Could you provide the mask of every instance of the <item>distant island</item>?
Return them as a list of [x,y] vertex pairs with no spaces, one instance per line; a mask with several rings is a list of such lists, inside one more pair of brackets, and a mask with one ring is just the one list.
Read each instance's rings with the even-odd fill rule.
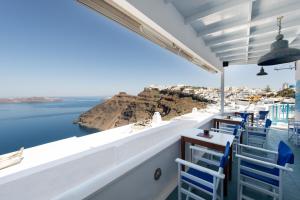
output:
[[[207,99],[203,96],[190,91],[193,88],[189,87],[177,86],[174,86],[162,89],[154,87],[147,87],[142,92],[137,95],[129,95],[125,92],[121,92],[90,110],[80,115],[79,119],[74,122],[85,127],[97,129],[101,131],[145,120],[151,119],[155,112],[159,112],[164,120],[166,120],[191,112],[194,107],[201,109],[205,108],[207,104],[216,103],[215,101]],[[199,86],[197,89],[201,89]]]
[[24,97],[22,98],[0,98],[0,104],[3,103],[44,103],[55,102],[59,102],[63,101],[63,100],[59,98],[49,97]]

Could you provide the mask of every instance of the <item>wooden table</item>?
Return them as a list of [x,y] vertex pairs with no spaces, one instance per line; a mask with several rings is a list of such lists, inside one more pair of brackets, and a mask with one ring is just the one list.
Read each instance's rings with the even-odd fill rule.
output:
[[198,145],[206,147],[222,152],[224,153],[227,142],[227,140],[230,144],[230,155],[228,164],[225,167],[224,172],[225,176],[224,185],[224,195],[227,195],[227,185],[228,179],[231,180],[232,168],[232,146],[234,138],[234,136],[233,135],[225,134],[214,132],[210,132],[210,134],[214,136],[211,138],[207,138],[198,136],[196,135],[200,133],[204,130],[193,128],[195,129],[188,129],[181,133],[181,157],[184,161],[185,159],[185,147],[188,142],[192,145]]
[[235,125],[240,125],[242,121],[242,118],[234,118],[228,119],[224,116],[219,116],[221,117],[217,117],[212,120],[213,124],[214,129],[215,128],[219,128],[220,123],[223,123]]
[[[219,128],[220,123],[223,123],[235,125],[240,125],[243,119],[239,117],[237,119],[236,117],[229,119],[226,118],[226,116],[219,116],[221,117],[217,117],[213,119],[213,127],[215,128]],[[240,141],[240,143],[243,143],[243,132],[241,132]]]

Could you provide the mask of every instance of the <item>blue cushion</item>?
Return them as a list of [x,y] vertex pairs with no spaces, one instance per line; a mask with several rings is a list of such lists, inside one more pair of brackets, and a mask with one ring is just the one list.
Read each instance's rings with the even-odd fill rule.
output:
[[[212,183],[213,183],[213,176],[207,173],[196,170],[196,169],[191,168],[186,172],[191,175],[192,175],[209,182]],[[212,193],[213,191],[213,189],[197,182],[190,179],[182,176],[182,179],[199,187],[208,191]]]
[[228,142],[227,141],[224,153],[225,154],[221,157],[220,162],[220,167],[224,169],[224,168],[227,163],[230,150],[230,143]]
[[272,120],[268,119],[267,119],[265,123],[265,128],[269,128],[272,124]]
[[[277,176],[279,176],[279,170],[276,168],[269,168],[259,165],[245,161],[241,161],[241,166],[244,166],[261,171]],[[265,182],[271,184],[275,186],[279,186],[279,181],[271,178],[266,177],[262,175],[254,174],[256,173],[251,172],[241,169],[241,174],[242,174],[249,177]]]
[[280,141],[278,148],[278,157],[277,164],[283,166],[285,166],[286,163],[293,164],[294,162],[294,155],[292,151],[289,146],[282,141]]

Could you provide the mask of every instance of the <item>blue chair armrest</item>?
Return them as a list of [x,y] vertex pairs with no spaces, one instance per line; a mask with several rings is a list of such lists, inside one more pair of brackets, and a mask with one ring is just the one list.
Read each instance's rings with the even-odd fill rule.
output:
[[223,179],[225,178],[225,175],[215,171],[198,165],[181,159],[179,158],[178,157],[175,161],[181,165],[188,166],[186,167],[192,168],[196,170],[204,172],[218,178]]
[[291,168],[286,166],[282,166],[277,164],[264,161],[252,158],[238,154],[236,154],[236,157],[242,160],[247,161],[258,164],[268,167],[278,168],[280,170],[288,171],[292,172],[294,170]]

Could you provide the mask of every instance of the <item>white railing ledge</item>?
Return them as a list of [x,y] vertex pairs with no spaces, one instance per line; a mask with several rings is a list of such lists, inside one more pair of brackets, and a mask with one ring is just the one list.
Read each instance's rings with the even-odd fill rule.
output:
[[[131,131],[131,125],[124,126],[93,134],[81,137],[74,137],[34,147],[30,148],[24,150],[24,160],[19,164],[0,171],[0,195],[6,192],[1,189],[3,184],[11,183],[20,179],[26,178],[41,172],[52,169],[58,169],[59,172],[67,170],[63,166],[75,161],[79,164],[82,159],[82,171],[86,167],[85,158],[97,153],[97,157],[90,159],[98,159],[99,155],[102,156],[103,163],[109,163],[109,165],[98,169],[98,175],[94,174],[95,177],[102,177],[104,172],[107,179],[101,179],[91,180],[89,172],[82,176],[77,185],[87,186],[86,191],[89,191],[89,182],[100,181],[97,186],[107,184],[114,179],[149,158],[180,139],[180,131],[189,128],[196,128],[210,121],[215,115],[211,113],[200,113],[202,114],[192,116],[188,114],[179,119],[161,123],[161,125],[144,129],[136,132]],[[64,186],[70,189],[64,189],[64,191],[73,191],[74,186],[74,182],[70,183],[66,182]],[[55,195],[50,198],[63,194],[61,188],[57,186],[57,188],[53,188]],[[42,180],[37,184],[48,184]],[[13,188],[14,191],[18,191],[18,188]],[[92,165],[93,161],[88,164]],[[108,171],[114,172],[114,174]]]

